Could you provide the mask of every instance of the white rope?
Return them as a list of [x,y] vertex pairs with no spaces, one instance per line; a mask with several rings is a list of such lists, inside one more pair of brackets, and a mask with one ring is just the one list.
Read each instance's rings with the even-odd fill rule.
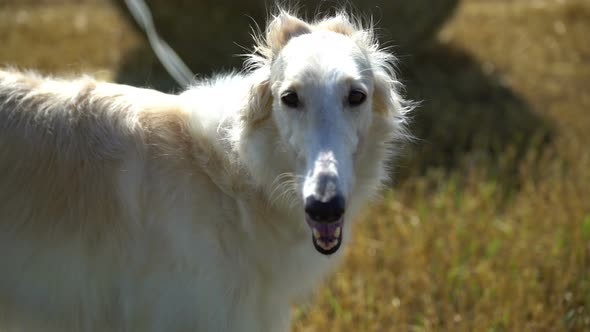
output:
[[177,54],[157,33],[150,10],[144,0],[125,0],[126,5],[134,18],[146,34],[149,42],[154,52],[167,71],[178,84],[183,87],[189,86],[193,81],[194,75],[188,67]]

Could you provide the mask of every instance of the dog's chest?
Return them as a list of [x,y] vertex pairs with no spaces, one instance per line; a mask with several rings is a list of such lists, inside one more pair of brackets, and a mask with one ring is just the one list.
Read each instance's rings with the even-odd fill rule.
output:
[[248,226],[243,239],[239,241],[242,246],[240,251],[246,255],[248,263],[257,268],[250,270],[252,277],[266,282],[268,287],[273,289],[274,294],[283,294],[291,300],[295,297],[299,297],[318,287],[325,275],[330,272],[339,260],[340,254],[325,256],[318,253],[313,247],[311,231],[305,223],[303,216],[296,213],[287,213],[278,209],[255,208],[259,206],[244,201],[238,204],[242,223]]

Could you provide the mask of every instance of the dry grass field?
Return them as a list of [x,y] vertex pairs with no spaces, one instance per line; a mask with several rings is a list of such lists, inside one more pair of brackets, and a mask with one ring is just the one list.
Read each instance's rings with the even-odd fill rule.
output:
[[[412,65],[400,68],[407,76],[410,97],[422,100],[425,117],[416,112],[418,139],[398,166],[400,178],[359,220],[353,245],[347,249],[345,263],[306,304],[293,309],[293,331],[590,331],[590,0],[464,0],[432,44],[418,53],[400,57]],[[7,0],[0,0],[0,63],[37,68],[49,72],[73,72],[88,71],[108,79],[114,78],[125,53],[141,43],[141,37],[113,8],[100,1],[42,1],[43,5]]]

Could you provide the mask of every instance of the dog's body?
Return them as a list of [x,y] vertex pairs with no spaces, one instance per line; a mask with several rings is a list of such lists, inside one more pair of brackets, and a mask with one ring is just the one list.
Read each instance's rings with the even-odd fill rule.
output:
[[[224,76],[202,83],[177,96],[87,79],[71,81],[56,80],[10,70],[0,72],[0,331],[287,331],[290,303],[313,289],[336,264],[340,242],[350,239],[350,227],[342,228],[343,216],[334,224],[315,218],[305,200],[319,196],[324,205],[333,188],[345,201],[347,221],[377,189],[387,173],[384,165],[392,155],[388,143],[402,137],[403,108],[385,54],[377,49],[369,32],[361,30],[342,15],[310,25],[283,13],[268,26],[266,40],[259,42],[259,57],[251,58],[252,71]],[[342,84],[345,107],[333,102]]]

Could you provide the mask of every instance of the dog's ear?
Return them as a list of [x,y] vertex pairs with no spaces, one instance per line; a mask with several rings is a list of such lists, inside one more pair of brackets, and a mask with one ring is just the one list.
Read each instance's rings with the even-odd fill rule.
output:
[[276,56],[287,43],[290,39],[304,34],[311,33],[312,27],[303,21],[285,12],[282,12],[272,20],[267,27],[266,36],[266,41],[272,52],[273,56]]
[[355,31],[355,27],[351,23],[349,19],[342,15],[337,15],[337,16],[321,21],[317,26],[317,28],[331,31],[347,36],[352,36]]
[[378,71],[374,74],[375,84],[375,89],[373,99],[373,111],[388,116],[394,116],[403,110],[401,95],[398,94],[396,84],[398,83],[382,71]]
[[254,81],[251,87],[250,93],[246,104],[246,108],[241,111],[241,120],[245,126],[250,128],[255,127],[261,123],[269,117],[271,113],[272,103],[272,96],[270,88],[269,75],[264,69],[255,74],[252,78]]

